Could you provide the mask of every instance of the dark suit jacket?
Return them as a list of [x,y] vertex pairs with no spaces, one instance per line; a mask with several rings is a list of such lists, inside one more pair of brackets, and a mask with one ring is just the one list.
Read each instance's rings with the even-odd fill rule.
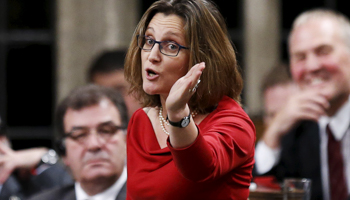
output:
[[0,193],[0,200],[8,200],[11,196],[16,197],[22,200],[26,199],[30,196],[34,195],[36,193],[52,188],[73,183],[71,177],[62,164],[56,164],[43,172],[39,175],[35,176],[31,176],[28,180],[20,180],[14,175],[10,176],[5,183],[4,183]]
[[[46,191],[43,192],[34,196],[28,200],[76,200],[75,189],[74,184],[73,184],[62,187],[59,187]],[[126,185],[125,183],[117,196],[115,200],[125,200],[126,198]]]
[[0,194],[0,200],[7,200],[12,196],[19,197],[17,198],[23,199],[25,198],[22,191],[21,185],[13,175],[9,177],[3,185]]
[[271,171],[263,175],[274,175],[281,183],[284,178],[292,177],[295,178],[308,178],[312,180],[311,193],[311,200],[323,200],[323,195],[320,162],[320,145],[319,128],[317,122],[308,121],[303,122],[296,128],[282,138],[281,145],[282,148],[280,161]]

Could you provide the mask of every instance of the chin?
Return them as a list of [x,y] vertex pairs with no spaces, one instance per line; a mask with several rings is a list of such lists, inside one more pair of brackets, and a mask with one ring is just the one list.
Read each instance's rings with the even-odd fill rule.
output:
[[154,95],[158,94],[156,89],[154,88],[156,87],[150,87],[152,86],[146,87],[144,86],[143,88],[144,92],[148,94],[149,95]]
[[95,170],[90,170],[86,173],[83,175],[85,176],[83,176],[85,180],[96,180],[108,178],[112,177],[114,174],[114,172],[109,169],[97,169]]
[[144,90],[145,93],[149,95],[156,95],[156,93],[152,91],[146,90]]

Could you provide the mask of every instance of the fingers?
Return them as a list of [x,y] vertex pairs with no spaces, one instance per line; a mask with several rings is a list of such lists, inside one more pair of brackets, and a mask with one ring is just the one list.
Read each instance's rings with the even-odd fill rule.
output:
[[310,114],[314,114],[318,116],[319,118],[321,115],[325,115],[327,110],[330,106],[330,105],[327,99],[323,96],[316,92],[317,93],[312,94],[308,94],[300,96],[299,99],[297,99],[296,103],[300,110],[306,112],[304,113],[311,112]]
[[172,87],[167,98],[166,103],[166,107],[169,112],[173,111],[175,112],[184,109],[192,95],[196,92],[197,88],[200,87],[201,81],[199,81],[200,79],[201,74],[205,67],[205,63],[203,62],[195,65],[187,72],[185,76],[182,77],[178,80],[175,83]]
[[2,154],[6,154],[4,155],[11,153],[12,151],[12,149],[6,145],[0,144],[0,156]]
[[280,124],[284,124],[284,129],[288,129],[295,125],[298,121],[305,120],[310,120],[317,121],[321,116],[326,114],[326,111],[329,107],[329,103],[325,97],[313,91],[314,92],[300,92],[293,94],[289,98],[282,108],[278,111],[272,121]]
[[200,77],[205,67],[205,63],[203,62],[201,62],[192,67],[190,71],[186,74],[187,78],[189,78],[191,81],[189,91],[190,93],[194,93],[198,87],[200,82],[201,82]]
[[[6,154],[0,154],[0,184],[2,184],[6,181],[13,171],[13,167],[10,161],[11,161],[11,157],[10,157]],[[5,145],[0,145],[0,146],[4,146]]]
[[317,121],[321,116],[326,115],[327,108],[329,110],[330,105],[326,97],[319,92],[315,91],[298,91],[290,96],[284,105],[283,105],[272,119],[264,134],[263,139],[268,146],[275,148],[279,146],[280,144],[279,138],[283,135],[287,133],[299,122],[303,120],[308,120]]
[[289,121],[294,123],[301,120],[311,120],[316,121],[320,118],[319,117],[326,114],[326,110],[328,109],[330,105],[326,98],[318,93],[313,91],[314,92],[302,92],[295,94],[289,98],[287,102],[283,107],[280,112],[279,117],[284,118],[288,118]]
[[185,77],[189,77],[193,75],[195,72],[199,70],[199,71],[203,71],[203,70],[205,67],[205,62],[200,62],[202,63],[198,63],[193,66],[187,73],[185,76]]
[[3,184],[8,178],[11,174],[12,172],[12,170],[5,168],[7,167],[2,167],[1,165],[0,170],[0,184]]
[[305,114],[306,115],[312,115],[316,117],[317,117],[317,119],[321,116],[326,114],[326,109],[328,108],[324,105],[316,101],[308,101],[299,105],[299,110]]

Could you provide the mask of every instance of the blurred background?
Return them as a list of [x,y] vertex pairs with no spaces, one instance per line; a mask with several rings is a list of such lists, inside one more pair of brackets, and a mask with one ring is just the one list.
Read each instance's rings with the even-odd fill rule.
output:
[[[87,70],[93,59],[102,51],[108,49],[126,49],[138,21],[144,12],[154,1],[150,0],[37,0],[33,1],[23,0],[0,0],[0,115],[7,124],[9,136],[13,143],[13,149],[19,149],[36,146],[52,147],[51,141],[53,133],[53,114],[56,103],[75,87],[86,83]],[[311,8],[322,7],[331,8],[342,12],[350,17],[350,11],[346,5],[348,0],[215,0],[227,23],[230,35],[237,53],[238,62],[242,69],[245,85],[242,95],[244,107],[256,124],[258,137],[262,128],[261,122],[262,106],[262,100],[260,90],[260,83],[265,73],[275,65],[282,61],[288,61],[287,48],[287,38],[293,19],[301,12]]]

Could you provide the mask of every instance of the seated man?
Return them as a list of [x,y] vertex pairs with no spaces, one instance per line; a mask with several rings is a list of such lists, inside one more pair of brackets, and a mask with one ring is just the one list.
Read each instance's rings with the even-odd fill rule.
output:
[[[303,178],[308,178],[312,180],[311,195],[311,200],[347,200],[350,195],[350,86],[349,80],[350,70],[350,47],[349,43],[350,21],[345,15],[331,10],[316,9],[302,12],[295,20],[288,40],[290,63],[290,71],[293,79],[300,89],[292,95],[272,120],[270,127],[263,137],[263,141],[256,146],[256,167],[260,173],[275,175],[281,181],[286,177]],[[269,158],[269,162],[259,162],[259,154]]]
[[50,190],[37,195],[31,198],[33,200],[66,200],[75,199],[80,200],[84,199],[105,200],[121,200],[126,198],[126,182],[127,176],[125,164],[126,156],[126,128],[128,123],[127,110],[122,97],[119,93],[112,89],[94,85],[87,85],[74,90],[58,105],[56,113],[56,126],[59,136],[57,139],[57,149],[65,164],[69,169],[75,180],[75,184]]
[[70,175],[66,172],[64,168],[58,161],[58,157],[54,150],[50,150],[46,148],[34,148],[19,150],[15,151],[11,149],[11,143],[7,136],[5,124],[0,118],[0,199],[24,199],[38,192],[60,185],[68,184],[72,182]]

